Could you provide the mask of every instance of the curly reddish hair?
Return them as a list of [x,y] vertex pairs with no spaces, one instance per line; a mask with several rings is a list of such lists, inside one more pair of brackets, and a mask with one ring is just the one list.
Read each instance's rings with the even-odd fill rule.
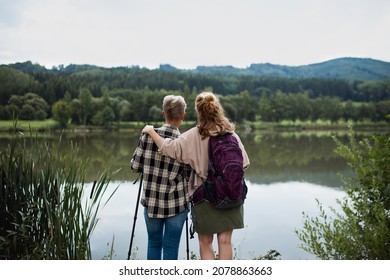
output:
[[211,92],[202,92],[196,97],[195,104],[195,109],[197,113],[199,131],[203,139],[208,137],[217,132],[221,133],[228,132],[233,132],[235,129],[235,125],[229,121],[225,114],[224,110],[216,95]]

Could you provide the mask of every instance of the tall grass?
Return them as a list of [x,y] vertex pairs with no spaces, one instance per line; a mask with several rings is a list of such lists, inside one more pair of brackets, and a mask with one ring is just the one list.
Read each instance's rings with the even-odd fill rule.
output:
[[[35,138],[30,131],[30,137],[21,137],[16,132],[10,145],[4,151],[0,151],[0,259],[92,259],[90,241],[91,236],[98,222],[98,215],[101,208],[110,200],[116,189],[103,202],[103,196],[107,189],[111,176],[108,169],[101,172],[94,181],[92,191],[87,195],[87,188],[88,184],[85,180],[88,162],[79,160],[77,156],[78,148],[73,145],[71,154],[62,154],[58,145],[49,145]],[[60,136],[59,142],[63,141]]]

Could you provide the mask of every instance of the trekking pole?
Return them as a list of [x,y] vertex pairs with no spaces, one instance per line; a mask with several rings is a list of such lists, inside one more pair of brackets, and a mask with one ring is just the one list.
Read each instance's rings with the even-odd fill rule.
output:
[[186,252],[187,260],[189,260],[189,234],[188,230],[189,232],[188,223],[188,215],[187,215],[185,223],[186,223]]
[[[140,181],[138,193],[137,201],[136,205],[134,218],[131,237],[129,248],[127,261],[128,260],[130,260],[131,253],[133,241],[135,228],[137,217],[139,203],[140,199],[141,189],[142,189],[143,173],[140,173]],[[136,181],[132,184],[134,184],[138,181],[139,177],[138,177]]]

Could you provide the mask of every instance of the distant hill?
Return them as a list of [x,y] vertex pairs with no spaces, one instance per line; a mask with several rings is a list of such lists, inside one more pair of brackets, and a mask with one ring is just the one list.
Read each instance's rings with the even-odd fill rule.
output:
[[367,58],[339,58],[323,62],[301,66],[291,66],[277,65],[268,63],[252,64],[247,68],[237,68],[230,66],[198,66],[194,72],[213,75],[250,75],[270,77],[297,78],[320,78],[333,79],[356,80],[383,80],[390,79],[390,63],[378,60]]
[[[195,69],[183,70],[167,64],[162,64],[158,70],[168,72],[172,72],[179,71],[183,73],[191,73],[215,76],[236,76],[249,75],[267,77],[292,78],[315,78],[368,81],[369,80],[386,80],[390,79],[390,62],[386,62],[369,58],[355,58],[349,57],[347,58],[338,58],[319,63],[300,66],[289,66],[266,63],[252,64],[246,68],[238,68],[231,66],[199,66]],[[127,67],[108,68],[92,65],[83,65],[71,64],[65,67],[61,65],[52,69],[46,69],[45,67],[27,61],[22,63],[9,64],[7,66],[29,74],[51,72],[71,74],[85,71],[119,69]],[[137,65],[134,69],[140,69]],[[149,69],[142,68],[144,71]]]

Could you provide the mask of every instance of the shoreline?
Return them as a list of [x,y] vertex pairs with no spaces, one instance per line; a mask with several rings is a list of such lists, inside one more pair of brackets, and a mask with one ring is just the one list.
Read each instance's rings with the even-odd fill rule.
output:
[[[248,133],[256,131],[292,132],[295,131],[347,131],[351,125],[355,131],[371,131],[390,132],[390,122],[385,122],[373,123],[363,122],[353,123],[344,121],[340,121],[336,123],[332,123],[325,121],[313,123],[312,122],[290,121],[284,121],[277,123],[259,122],[248,122],[236,124],[237,131]],[[163,122],[140,122],[117,123],[107,128],[99,126],[70,126],[66,128],[61,128],[56,121],[49,119],[50,120],[38,121],[0,121],[0,133],[12,133],[13,131],[22,132],[54,132],[58,131],[80,133],[96,132],[115,131],[132,131],[142,129],[143,126],[149,123],[155,126],[161,126]],[[194,126],[196,122],[184,122],[180,127],[184,130]]]

